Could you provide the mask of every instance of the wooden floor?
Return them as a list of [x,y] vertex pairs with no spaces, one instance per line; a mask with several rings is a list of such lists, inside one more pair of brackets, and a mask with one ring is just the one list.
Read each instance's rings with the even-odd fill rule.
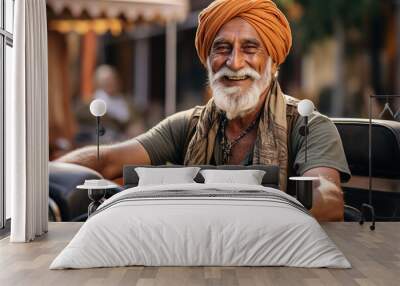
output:
[[352,264],[353,268],[348,270],[328,269],[313,269],[278,267],[132,267],[77,270],[48,270],[50,263],[74,235],[80,227],[82,223],[51,223],[48,234],[29,244],[10,244],[7,237],[0,241],[0,286],[35,285],[66,285],[70,286],[91,285],[138,285],[142,286],[159,285],[173,286],[184,285],[225,285],[229,286],[240,285],[354,285],[400,285],[400,223],[378,223],[375,232],[369,230],[368,225],[360,226],[355,223],[330,223],[322,224],[325,230],[343,252]]

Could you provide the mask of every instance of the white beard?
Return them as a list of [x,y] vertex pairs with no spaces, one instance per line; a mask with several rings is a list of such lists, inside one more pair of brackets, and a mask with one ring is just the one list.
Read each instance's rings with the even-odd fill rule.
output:
[[[209,84],[212,91],[215,103],[218,108],[225,111],[226,115],[229,120],[239,117],[242,117],[254,109],[257,105],[263,92],[267,89],[271,81],[271,74],[272,62],[271,58],[268,59],[265,71],[262,76],[252,68],[248,67],[238,71],[237,72],[233,71],[226,67],[221,68],[218,72],[214,73],[213,74],[209,58],[207,60]],[[242,91],[240,87],[227,87],[219,80],[225,76],[236,76],[240,77],[245,76],[249,76],[253,81],[250,87]]]

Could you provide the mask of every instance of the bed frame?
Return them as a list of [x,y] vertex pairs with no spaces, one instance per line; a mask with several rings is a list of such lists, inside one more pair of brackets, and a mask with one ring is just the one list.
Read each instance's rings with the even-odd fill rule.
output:
[[[266,172],[263,178],[262,183],[263,186],[275,188],[279,188],[279,169],[277,166],[259,165],[244,166],[230,165],[212,166],[214,165],[196,165],[196,167],[200,167],[202,170],[207,169],[233,170],[252,170],[250,169],[262,170]],[[136,174],[135,168],[140,167],[176,168],[179,167],[187,167],[182,165],[160,165],[162,166],[125,165],[123,169],[124,188],[129,188],[134,187],[138,185],[139,178],[137,172]],[[200,173],[198,173],[194,180],[198,183],[204,183],[204,179]]]

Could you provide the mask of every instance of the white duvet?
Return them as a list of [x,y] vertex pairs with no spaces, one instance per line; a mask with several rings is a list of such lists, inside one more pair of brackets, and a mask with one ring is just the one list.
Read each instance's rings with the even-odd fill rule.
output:
[[[292,197],[278,190],[261,186],[230,184],[198,184],[194,183],[158,186],[146,186],[131,188],[115,195],[103,203],[98,210],[81,228],[72,240],[50,265],[50,269],[106,267],[135,265],[156,266],[274,266],[315,267],[350,268],[350,264],[341,252],[330,239],[315,219]],[[161,195],[176,190],[175,194],[170,197]],[[203,194],[200,196],[190,196],[191,193]],[[222,197],[217,194],[228,194]]]

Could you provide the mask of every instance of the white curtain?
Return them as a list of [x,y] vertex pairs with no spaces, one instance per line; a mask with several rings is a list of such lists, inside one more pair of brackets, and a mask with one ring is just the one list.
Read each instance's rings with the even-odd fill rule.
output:
[[28,242],[48,231],[48,120],[47,37],[46,8],[46,0],[19,0],[15,2],[14,35],[14,49],[13,94],[6,99],[6,187],[11,189],[11,200],[12,204],[11,217],[11,233],[10,242]]

